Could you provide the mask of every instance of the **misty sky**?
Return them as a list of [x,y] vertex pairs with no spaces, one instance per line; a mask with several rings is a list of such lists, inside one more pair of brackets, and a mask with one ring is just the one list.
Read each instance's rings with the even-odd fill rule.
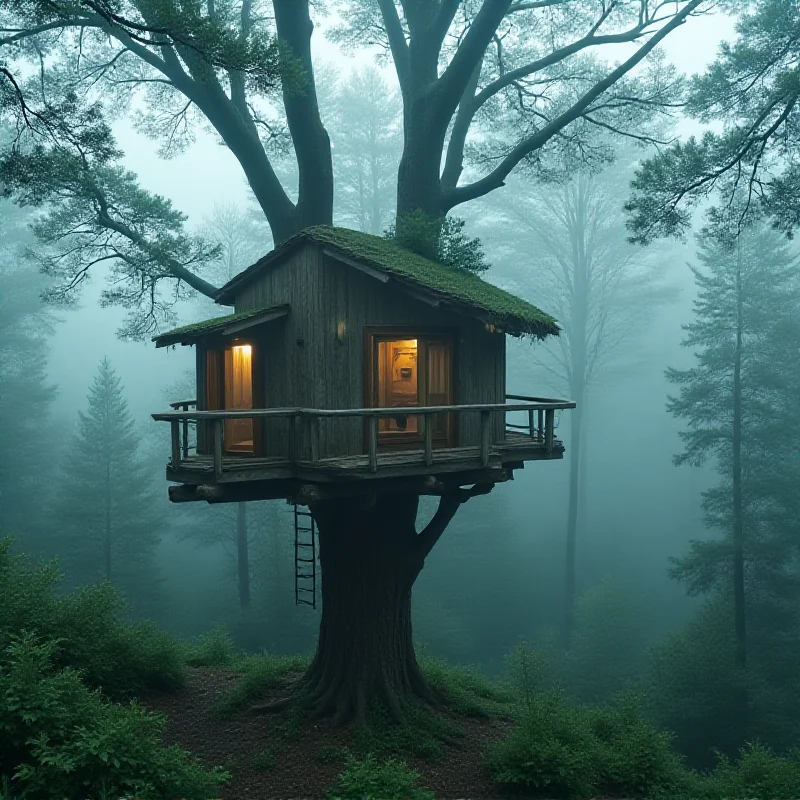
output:
[[[67,312],[52,342],[50,376],[61,387],[57,413],[74,419],[76,410],[84,406],[87,389],[99,361],[106,355],[110,358],[127,389],[133,412],[140,421],[149,412],[163,409],[162,388],[180,377],[184,370],[193,366],[193,348],[154,351],[151,345],[120,342],[114,334],[124,314],[118,309],[100,309],[97,299],[106,279],[102,272],[97,272],[82,296],[82,307],[78,312]],[[144,188],[167,196],[196,226],[218,201],[233,201],[243,206],[248,202],[244,178],[238,163],[228,149],[217,144],[211,136],[200,132],[194,145],[185,153],[169,161],[159,159],[155,153],[157,145],[134,132],[129,120],[115,125],[115,133],[126,154],[124,163],[137,173]],[[720,14],[692,20],[670,36],[662,46],[671,61],[688,74],[700,71],[713,58],[718,42],[733,35],[732,20]],[[372,56],[367,53],[355,58],[342,56],[316,33],[314,40],[317,58],[343,70],[372,62]],[[665,328],[675,330],[670,342],[676,347],[680,338],[679,321],[685,321],[686,302],[682,302],[679,309],[672,309],[670,321]],[[696,132],[696,127],[684,123],[679,130],[682,134]],[[662,403],[657,411],[667,422]],[[613,57],[625,58],[624,48]],[[393,75],[390,67],[385,74],[392,80]]]

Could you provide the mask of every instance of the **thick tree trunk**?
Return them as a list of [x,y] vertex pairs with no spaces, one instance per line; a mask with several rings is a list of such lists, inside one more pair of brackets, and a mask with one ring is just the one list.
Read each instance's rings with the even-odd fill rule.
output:
[[293,697],[254,710],[275,712],[297,698],[309,708],[313,716],[333,715],[335,723],[354,721],[363,726],[370,701],[375,700],[384,705],[396,721],[403,721],[403,705],[414,700],[436,705],[442,700],[426,681],[416,661],[412,639],[411,590],[428,554],[461,504],[473,496],[490,492],[492,485],[477,485],[470,490],[454,489],[443,495],[433,520],[418,534],[415,527],[419,498],[416,494],[379,495],[371,506],[355,503],[351,498],[316,502],[312,509],[318,527],[320,564],[322,576],[322,615],[316,655]]
[[240,501],[237,505],[237,514],[236,535],[237,557],[238,586],[240,606],[245,607],[249,605],[251,597],[250,592],[250,579],[248,545],[248,536],[246,510],[246,503]]
[[422,565],[417,547],[415,524],[419,497],[402,496],[380,498],[371,509],[353,509],[352,501],[326,501],[313,510],[318,525],[322,582],[322,615],[317,652],[307,676],[308,688],[318,714],[335,714],[337,721],[355,720],[363,724],[369,699],[378,696],[396,717],[402,717],[401,703],[417,696],[431,702],[435,699],[419,670],[412,645],[411,590]]

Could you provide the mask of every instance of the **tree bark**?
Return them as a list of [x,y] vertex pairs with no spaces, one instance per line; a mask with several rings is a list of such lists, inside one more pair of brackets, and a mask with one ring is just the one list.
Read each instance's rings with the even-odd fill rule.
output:
[[250,588],[250,579],[248,545],[248,536],[246,510],[246,503],[240,501],[237,505],[236,535],[237,553],[238,586],[240,606],[245,607],[249,605],[251,597]]
[[[416,701],[437,705],[443,700],[426,681],[417,662],[412,641],[411,590],[428,554],[461,504],[473,496],[490,491],[492,487],[479,485],[470,490],[455,489],[442,496],[436,515],[419,535],[415,528],[419,494],[379,495],[371,505],[354,503],[351,499],[330,499],[313,504],[312,511],[318,527],[320,564],[322,576],[322,614],[316,654],[295,695],[317,717],[332,715],[338,725],[352,721],[364,725],[368,706],[374,699],[383,705],[395,721],[403,722],[405,703]],[[276,704],[255,708],[259,711],[279,710],[292,700],[291,696]]]
[[737,309],[736,341],[734,359],[733,388],[732,457],[733,514],[733,583],[736,650],[736,662],[741,668],[746,666],[746,621],[744,567],[744,535],[741,450],[742,442],[742,394],[741,373],[743,338],[743,292],[741,272],[741,255],[739,255],[736,277]]
[[580,491],[581,459],[582,407],[579,402],[570,415],[570,465],[568,511],[566,545],[565,596],[563,641],[565,649],[570,646],[574,625],[574,612],[576,596],[576,550]]

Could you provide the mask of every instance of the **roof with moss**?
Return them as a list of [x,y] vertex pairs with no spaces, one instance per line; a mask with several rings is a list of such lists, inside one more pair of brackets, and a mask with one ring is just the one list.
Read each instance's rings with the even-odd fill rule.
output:
[[191,343],[200,338],[216,334],[225,334],[233,326],[243,326],[251,320],[256,321],[260,317],[277,317],[288,313],[288,306],[280,306],[273,308],[259,308],[213,318],[179,327],[153,337],[156,347],[161,347],[179,343],[184,344]]
[[540,338],[550,335],[558,335],[560,329],[553,318],[533,305],[471,273],[456,269],[418,255],[400,246],[393,240],[349,229],[329,226],[315,226],[304,230],[284,243],[235,277],[219,290],[216,296],[217,303],[232,302],[237,293],[271,266],[275,265],[299,245],[310,241],[388,275],[400,285],[424,290],[436,297],[441,304],[478,317],[494,324],[513,335],[528,335]]

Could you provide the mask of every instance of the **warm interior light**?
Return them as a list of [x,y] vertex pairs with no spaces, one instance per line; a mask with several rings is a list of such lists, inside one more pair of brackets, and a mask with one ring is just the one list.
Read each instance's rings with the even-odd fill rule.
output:
[[249,358],[252,352],[252,345],[236,345],[233,349],[239,353],[242,357]]
[[336,333],[336,337],[339,342],[343,341],[346,331],[346,324],[344,320],[337,321]]

